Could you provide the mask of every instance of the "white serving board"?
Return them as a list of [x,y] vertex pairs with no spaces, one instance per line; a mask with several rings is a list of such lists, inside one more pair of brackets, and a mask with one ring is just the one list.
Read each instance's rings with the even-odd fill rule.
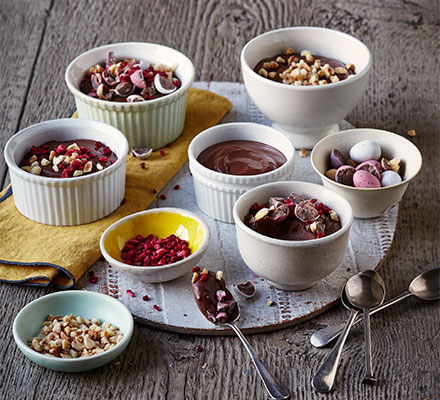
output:
[[[187,162],[162,191],[167,196],[166,200],[157,199],[150,207],[178,207],[187,209],[201,215],[210,227],[211,233],[211,244],[199,265],[215,271],[222,270],[228,286],[249,280],[255,283],[257,291],[255,298],[245,301],[237,297],[241,307],[241,317],[239,323],[244,332],[253,333],[278,329],[292,325],[311,318],[338,303],[341,289],[348,278],[359,271],[378,268],[390,249],[397,223],[398,206],[383,216],[367,220],[355,219],[352,226],[349,246],[341,265],[329,276],[307,290],[299,292],[289,292],[276,289],[268,285],[265,280],[254,275],[247,267],[241,258],[236,242],[235,225],[219,222],[203,214],[197,206],[193,190],[192,180]],[[179,279],[161,284],[145,284],[131,279],[113,269],[104,261],[99,261],[89,269],[100,278],[97,284],[89,284],[87,273],[76,285],[82,289],[106,293],[122,301],[130,310],[137,321],[154,327],[177,332],[206,335],[223,335],[233,333],[228,328],[216,327],[208,322],[199,311],[193,298],[190,281],[192,273],[189,273]],[[233,103],[234,107],[221,122],[246,121],[270,125],[270,121],[261,114],[249,98],[243,84],[226,82],[195,82],[194,87],[210,90],[226,97]],[[292,179],[320,183],[320,179],[311,168],[309,153],[306,158],[299,157],[297,152],[294,171]],[[352,128],[350,124],[342,120],[341,129]],[[125,292],[129,288],[135,293],[135,297],[131,297]],[[266,305],[269,299],[276,303],[271,306]],[[180,190],[172,189],[176,184],[180,184]],[[146,301],[141,300],[147,294],[150,300]],[[161,311],[154,310],[153,305],[159,306]]]

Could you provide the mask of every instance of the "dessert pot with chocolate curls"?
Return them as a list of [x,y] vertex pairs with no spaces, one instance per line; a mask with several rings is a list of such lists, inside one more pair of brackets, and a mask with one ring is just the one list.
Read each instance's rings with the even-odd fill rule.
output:
[[30,219],[44,224],[66,226],[90,223],[108,215],[119,207],[124,197],[125,189],[125,165],[128,149],[128,143],[123,133],[111,126],[100,122],[77,119],[60,119],[40,123],[26,128],[14,135],[7,143],[5,149],[5,159],[9,169],[14,201],[18,211]]
[[147,148],[158,149],[175,140],[180,136],[184,127],[187,95],[194,78],[194,67],[191,61],[183,54],[171,48],[151,43],[126,42],[107,45],[90,50],[80,55],[71,62],[66,71],[65,78],[68,88],[74,96],[79,118],[91,119],[109,123],[122,131],[126,136],[131,148]]
[[270,127],[253,123],[240,123],[223,124],[207,129],[195,137],[190,144],[188,151],[189,165],[193,178],[195,194],[198,206],[204,213],[213,218],[224,222],[233,223],[232,209],[235,202],[241,194],[253,187],[269,182],[289,179],[293,171],[295,150],[291,142],[281,133]]
[[236,226],[238,248],[245,263],[253,272],[264,278],[274,287],[285,290],[305,290],[334,271],[342,261],[348,245],[350,228],[353,220],[353,213],[350,205],[342,196],[331,190],[320,185],[296,181],[270,183],[253,188],[242,195],[234,205],[233,214]]
[[275,30],[259,35],[246,44],[241,53],[241,63],[243,78],[247,92],[260,111],[273,122],[273,127],[283,132],[294,144],[296,148],[312,148],[314,144],[324,136],[339,130],[338,121],[342,120],[356,105],[365,91],[372,62],[371,53],[363,43],[351,36],[334,30],[314,27],[295,27]]
[[331,135],[318,142],[311,153],[311,163],[316,173],[321,177],[323,185],[337,192],[350,202],[354,216],[358,218],[373,218],[383,214],[400,202],[411,180],[415,178],[422,166],[422,157],[420,152],[414,144],[405,138],[397,134],[383,130],[365,128],[345,130]]

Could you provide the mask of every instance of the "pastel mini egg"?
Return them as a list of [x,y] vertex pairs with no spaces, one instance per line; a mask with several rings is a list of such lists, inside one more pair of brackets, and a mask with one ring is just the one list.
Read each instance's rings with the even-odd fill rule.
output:
[[353,178],[353,183],[355,187],[362,188],[380,188],[381,184],[379,180],[372,174],[364,170],[359,170],[354,173]]
[[399,174],[392,170],[387,170],[382,173],[381,181],[381,185],[384,187],[391,186],[399,183],[402,182],[402,178]]
[[339,167],[336,172],[335,177],[336,182],[346,185],[351,186],[353,186],[353,178],[355,171],[356,170],[352,167],[347,165],[342,165],[344,166]]
[[366,140],[359,142],[351,147],[349,154],[352,160],[358,163],[361,163],[365,161],[372,160],[377,160],[381,155],[381,149],[378,143],[374,141],[370,140]]

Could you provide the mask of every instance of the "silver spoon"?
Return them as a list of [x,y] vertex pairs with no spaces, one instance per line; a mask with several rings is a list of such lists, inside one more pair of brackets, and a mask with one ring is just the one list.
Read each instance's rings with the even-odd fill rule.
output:
[[333,386],[343,347],[356,317],[360,312],[351,305],[346,296],[346,284],[341,293],[341,300],[344,306],[348,309],[350,309],[350,316],[345,326],[334,347],[328,354],[312,379],[312,385],[315,390],[322,393],[326,393],[330,392]]
[[[440,299],[440,268],[435,268],[419,275],[413,279],[409,286],[408,290],[402,293],[396,297],[386,302],[381,305],[370,310],[370,316],[408,297],[413,296],[423,300],[436,300]],[[335,324],[319,330],[312,335],[310,340],[313,347],[321,348],[329,344],[341,334],[345,325],[346,324]],[[359,316],[355,321],[353,325],[357,324],[363,320],[363,316]]]
[[373,374],[372,359],[371,338],[370,309],[383,303],[385,296],[385,286],[381,277],[374,271],[370,270],[356,275],[347,282],[346,289],[347,298],[353,306],[362,309],[364,314],[365,350],[366,373],[363,381],[364,383],[373,384],[377,382],[377,380]]
[[260,376],[267,391],[272,399],[289,399],[290,395],[287,388],[270,372],[260,359],[256,356],[255,352],[245,337],[235,323],[240,317],[240,311],[238,302],[236,306],[236,311],[233,316],[232,321],[223,322],[219,322],[215,325],[226,325],[230,327],[236,334],[241,341],[244,346],[249,354]]

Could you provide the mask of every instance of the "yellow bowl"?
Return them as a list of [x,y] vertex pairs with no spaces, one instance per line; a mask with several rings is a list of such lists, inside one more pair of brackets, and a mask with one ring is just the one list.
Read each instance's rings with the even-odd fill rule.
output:
[[[206,251],[210,238],[209,226],[198,216],[190,211],[177,208],[159,208],[148,210],[133,214],[121,219],[110,226],[103,234],[100,241],[100,249],[105,259],[115,268],[122,273],[127,273],[134,279],[150,283],[163,282],[178,278],[191,270],[200,260]],[[128,240],[138,235],[147,236],[151,233],[161,239],[173,234],[181,239],[186,240],[192,255],[180,261],[162,266],[133,266],[125,263],[121,256],[121,251]]]

